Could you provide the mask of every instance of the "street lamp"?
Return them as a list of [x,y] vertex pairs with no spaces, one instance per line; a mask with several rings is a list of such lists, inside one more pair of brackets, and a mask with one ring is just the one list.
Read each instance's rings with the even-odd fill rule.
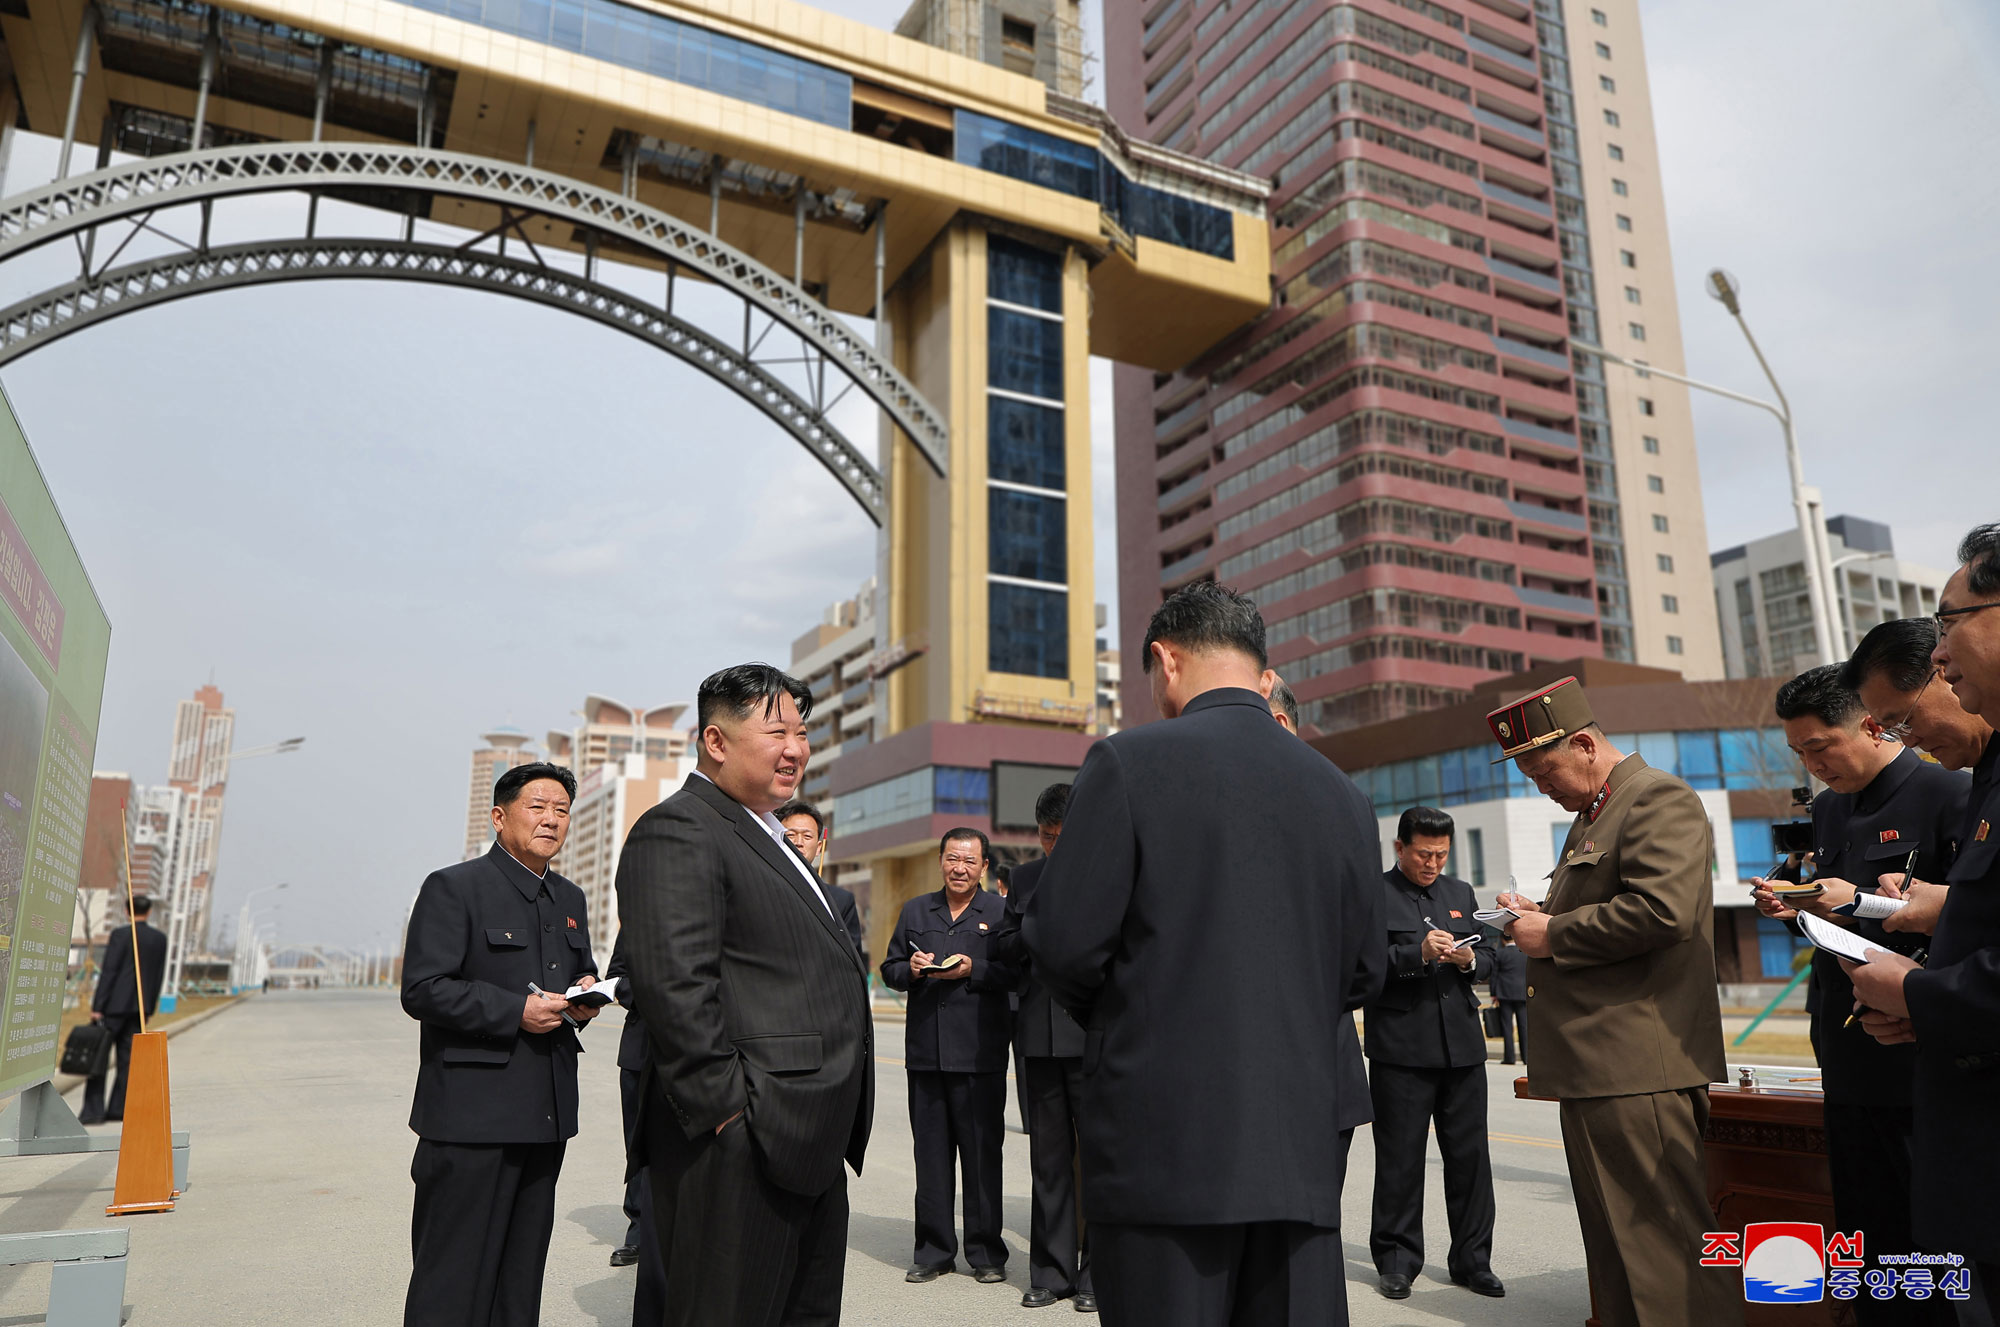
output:
[[[180,981],[187,949],[191,942],[188,935],[188,886],[194,873],[191,844],[184,843],[179,868],[175,873],[168,899],[168,957],[158,1007],[161,1013],[171,1012],[177,1005]],[[229,766],[238,760],[294,753],[304,745],[305,737],[295,737],[266,745],[227,753],[223,758],[223,782],[227,780]],[[213,891],[219,852],[219,841],[209,856],[209,889]]]
[[1783,428],[1793,503],[1803,545],[1802,559],[1820,664],[1841,662],[1840,634],[1834,609],[1833,580],[1820,491],[1805,484],[1790,404],[1740,312],[1740,285],[1730,273],[1718,268],[1708,274],[1704,287],[1726,307],[1741,328],[1778,399],[1775,403],[1675,373],[1572,337],[1568,343],[1577,350],[1634,370],[1641,376],[1653,375],[1765,410],[1777,418]]
[[274,885],[254,889],[245,897],[239,913],[236,951],[232,965],[231,982],[233,994],[240,994],[246,983],[243,975],[250,956],[249,933],[252,912],[251,902],[260,895],[280,891],[288,887],[288,881]]

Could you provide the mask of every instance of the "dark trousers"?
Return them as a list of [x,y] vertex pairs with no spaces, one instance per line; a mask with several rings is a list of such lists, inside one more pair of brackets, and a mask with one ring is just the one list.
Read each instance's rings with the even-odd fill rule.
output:
[[1143,1226],[1092,1222],[1093,1252],[1102,1316],[1108,1327],[1343,1327],[1348,1322],[1343,1251],[1339,1230],[1291,1222],[1214,1226]]
[[623,1244],[639,1249],[633,1309],[634,1327],[652,1327],[662,1321],[665,1311],[665,1280],[664,1263],[657,1240],[651,1235],[649,1175],[646,1168],[629,1165],[636,1145],[643,1088],[641,1071],[620,1067],[621,1113],[628,1160],[628,1175],[622,1208],[629,1221]]
[[1442,1162],[1451,1243],[1447,1257],[1447,1271],[1460,1278],[1488,1269],[1495,1219],[1495,1205],[1487,1131],[1487,1089],[1484,1063],[1451,1069],[1416,1068],[1382,1063],[1372,1061],[1369,1075],[1374,1114],[1375,1174],[1369,1247],[1379,1274],[1416,1278],[1425,1264],[1423,1220],[1428,1132],[1434,1126]]
[[562,1143],[487,1145],[448,1144],[419,1138],[410,1171],[416,1188],[412,1222],[413,1269],[404,1310],[404,1327],[538,1327],[545,1265],[554,1219],[555,1193],[566,1145]]
[[1706,1087],[1650,1094],[1561,1100],[1558,1113],[1598,1322],[1604,1327],[1733,1327],[1744,1322],[1741,1271],[1700,1267],[1703,1232],[1715,1224],[1706,1196],[1705,1154],[1702,1139],[1709,1113]]
[[80,1119],[89,1123],[122,1119],[130,1069],[132,1041],[139,1027],[139,1015],[135,1012],[128,1014],[104,1014],[101,1025],[114,1037],[117,1079],[110,1092],[108,1106],[106,1099],[106,1074],[93,1075],[86,1079]]
[[[1865,1232],[1864,1253],[1870,1271],[1878,1267],[1880,1254],[1900,1255],[1917,1250],[1911,1231],[1912,1109],[1827,1103],[1823,1110],[1836,1229]],[[1936,1324],[1947,1327],[1958,1320],[1951,1302],[1938,1293],[1923,1301],[1900,1296],[1881,1302],[1865,1292],[1850,1302],[1857,1324]]]
[[815,1327],[839,1323],[849,1211],[845,1172],[821,1195],[802,1195],[777,1187],[764,1176],[747,1123],[740,1117],[718,1133],[689,1139],[665,1109],[648,1110],[647,1156],[651,1191],[647,1211],[671,1291],[664,1316],[648,1327]]
[[1498,1000],[1497,1006],[1504,1061],[1511,1062],[1516,1060],[1516,1032],[1519,1032],[1520,1045],[1518,1058],[1525,1063],[1525,1022],[1526,1000]]
[[954,1220],[955,1196],[954,1161],[963,1182],[964,1248],[971,1267],[1004,1267],[1009,1252],[1002,1238],[1002,1156],[1006,1073],[949,1073],[908,1070],[907,1077],[916,1176],[914,1264],[925,1266],[955,1263],[959,1245]]
[[1081,1057],[1024,1057],[1023,1061],[1032,1182],[1030,1245],[1030,1284],[1065,1296],[1093,1291],[1087,1232],[1079,1237],[1079,1199],[1076,1186],[1076,1145],[1082,1086]]

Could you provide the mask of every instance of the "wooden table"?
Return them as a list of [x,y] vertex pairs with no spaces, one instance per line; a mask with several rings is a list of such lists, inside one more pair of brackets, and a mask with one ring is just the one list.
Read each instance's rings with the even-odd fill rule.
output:
[[[1716,1216],[1713,1229],[1739,1231],[1747,1224],[1763,1221],[1817,1222],[1829,1233],[1835,1230],[1821,1096],[1718,1084],[1710,1087],[1710,1117],[1705,1134],[1708,1203]],[[1827,1299],[1818,1304],[1745,1305],[1746,1327],[1851,1327],[1855,1320],[1851,1304]],[[1552,1100],[1529,1091],[1527,1077],[1515,1079],[1515,1096],[1520,1099]],[[1595,1305],[1587,1327],[1597,1327]]]

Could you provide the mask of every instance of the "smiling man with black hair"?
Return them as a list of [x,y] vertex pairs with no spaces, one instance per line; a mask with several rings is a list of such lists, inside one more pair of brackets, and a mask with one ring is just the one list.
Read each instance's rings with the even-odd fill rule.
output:
[[420,1068],[409,1125],[419,1138],[411,1170],[416,1192],[412,1224],[413,1270],[406,1299],[405,1327],[531,1327],[538,1322],[543,1276],[566,1140],[578,1133],[577,1028],[597,1011],[563,999],[568,987],[596,981],[585,895],[576,885],[547,869],[565,841],[576,777],[566,768],[537,762],[508,769],[495,784],[491,816],[496,842],[485,856],[434,872],[424,883],[411,912],[405,947],[402,1004],[422,1024]]
[[794,797],[810,753],[805,731],[813,696],[803,683],[768,664],[744,664],[712,674],[698,689],[697,769],[677,793],[641,816],[630,833],[618,868],[616,889],[634,1000],[652,1039],[636,1135],[653,1183],[650,1210],[670,1289],[666,1322],[673,1327],[768,1327],[839,1322],[849,1208],[843,1161],[859,1174],[873,1117],[872,1036],[862,962],[818,875],[789,845],[773,812]]

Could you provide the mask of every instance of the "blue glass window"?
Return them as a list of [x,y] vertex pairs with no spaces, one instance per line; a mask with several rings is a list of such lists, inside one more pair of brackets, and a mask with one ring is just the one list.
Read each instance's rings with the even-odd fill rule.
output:
[[1716,737],[1713,731],[1684,731],[1677,734],[1679,776],[1695,789],[1718,789],[1723,786]]
[[[1226,260],[1233,260],[1233,219],[1227,210],[1119,177],[1117,192],[1122,196],[1122,215],[1114,214],[1130,233]],[[1116,172],[1107,168],[1107,174],[1116,177]]]
[[1069,631],[1067,593],[989,581],[989,666],[990,671],[1061,679],[1068,676]]
[[1063,401],[1063,323],[997,307],[988,307],[989,385],[1053,401]]
[[1732,842],[1736,859],[1738,879],[1745,881],[1766,874],[1775,866],[1777,859],[1773,846],[1771,829],[1774,822],[1768,818],[1732,817]]
[[1769,979],[1788,979],[1795,974],[1795,953],[1808,946],[1805,938],[1792,932],[1783,921],[1759,916],[1757,926],[1761,975]]
[[988,257],[988,297],[1057,314],[1062,313],[1062,259],[1060,255],[995,234],[989,234],[987,243]]
[[1572,826],[1572,822],[1556,822],[1550,825],[1553,859],[1558,864],[1562,863],[1564,846]]
[[1462,750],[1454,750],[1443,754],[1438,758],[1442,805],[1460,804],[1468,800],[1466,793],[1465,762],[1466,752]]
[[1440,786],[1438,762],[1436,757],[1423,757],[1415,760],[1415,801],[1420,804],[1435,806],[1440,799]]
[[990,769],[935,767],[933,813],[939,815],[970,817],[983,817],[990,814]]
[[1671,773],[1677,773],[1678,748],[1674,732],[1653,732],[1639,734],[1637,752],[1648,765]]
[[996,487],[989,487],[989,571],[993,574],[1058,584],[1067,582],[1067,500]]
[[1098,178],[1101,158],[1095,148],[962,109],[955,114],[955,159],[960,163],[1095,202],[1099,197]]
[[415,7],[843,129],[852,128],[851,79],[845,73],[762,46],[607,0],[404,0]]
[[1718,733],[1725,787],[1732,789],[1784,788],[1804,781],[1798,761],[1788,750],[1782,729],[1730,729]]
[[989,478],[1060,491],[1066,487],[1066,447],[1064,411],[992,394],[988,400]]

